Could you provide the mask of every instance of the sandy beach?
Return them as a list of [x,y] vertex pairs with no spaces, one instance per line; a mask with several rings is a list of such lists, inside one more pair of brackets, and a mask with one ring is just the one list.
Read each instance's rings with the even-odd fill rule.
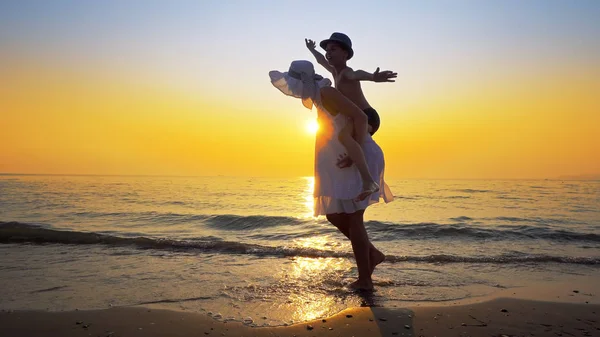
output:
[[288,326],[272,327],[250,327],[238,322],[222,322],[202,314],[136,307],[83,311],[57,312],[25,311],[4,311],[0,313],[0,335],[13,337],[36,336],[104,336],[108,337],[127,336],[249,336],[337,336],[499,336],[600,336],[600,305],[547,302],[507,298],[499,298],[479,303],[450,306],[431,306],[407,308],[350,308],[331,317]]

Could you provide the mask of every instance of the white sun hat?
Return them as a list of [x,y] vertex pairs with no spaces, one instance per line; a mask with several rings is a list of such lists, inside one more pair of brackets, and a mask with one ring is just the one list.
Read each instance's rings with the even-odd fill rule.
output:
[[331,86],[331,81],[315,73],[313,64],[309,61],[303,60],[297,60],[292,62],[288,71],[283,73],[278,71],[270,71],[269,74],[272,84],[283,93],[286,95],[302,99],[302,103],[306,108],[311,109],[318,96],[318,90],[323,87]]

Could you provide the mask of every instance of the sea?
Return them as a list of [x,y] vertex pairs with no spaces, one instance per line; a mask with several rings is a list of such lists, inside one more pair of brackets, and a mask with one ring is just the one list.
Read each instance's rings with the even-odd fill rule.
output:
[[0,310],[86,310],[125,306],[143,306],[202,313],[219,320],[239,321],[252,326],[286,325],[329,316],[344,309],[359,306],[404,307],[415,305],[441,305],[485,298],[501,292],[559,284],[600,284],[600,181],[522,180],[387,180],[396,200],[371,206],[365,213],[365,225],[372,243],[388,257],[374,272],[375,293],[356,293],[345,287],[358,277],[350,242],[322,217],[312,217],[313,177],[279,178],[127,176],[28,175],[0,175]]

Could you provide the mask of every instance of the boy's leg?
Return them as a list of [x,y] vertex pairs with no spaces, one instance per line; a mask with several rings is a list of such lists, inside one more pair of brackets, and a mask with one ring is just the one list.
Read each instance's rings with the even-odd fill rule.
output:
[[346,149],[349,156],[356,166],[361,176],[363,183],[363,188],[360,194],[355,198],[358,200],[363,200],[371,194],[378,191],[379,187],[370,174],[362,149],[358,142],[352,137],[353,129],[353,124],[348,124],[339,132],[338,138],[342,144]]

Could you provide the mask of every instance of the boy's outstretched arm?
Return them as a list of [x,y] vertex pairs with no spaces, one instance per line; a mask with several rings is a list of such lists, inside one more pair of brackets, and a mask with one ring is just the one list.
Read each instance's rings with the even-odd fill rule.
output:
[[305,41],[306,45],[309,50],[314,56],[317,62],[322,66],[328,71],[333,74],[334,73],[334,69],[328,62],[324,56],[316,50],[316,46],[315,41],[309,39],[305,39]]
[[397,73],[388,70],[381,72],[379,66],[373,74],[372,74],[362,70],[348,71],[345,72],[345,77],[350,80],[363,81],[386,82],[395,82],[395,78],[397,77]]

